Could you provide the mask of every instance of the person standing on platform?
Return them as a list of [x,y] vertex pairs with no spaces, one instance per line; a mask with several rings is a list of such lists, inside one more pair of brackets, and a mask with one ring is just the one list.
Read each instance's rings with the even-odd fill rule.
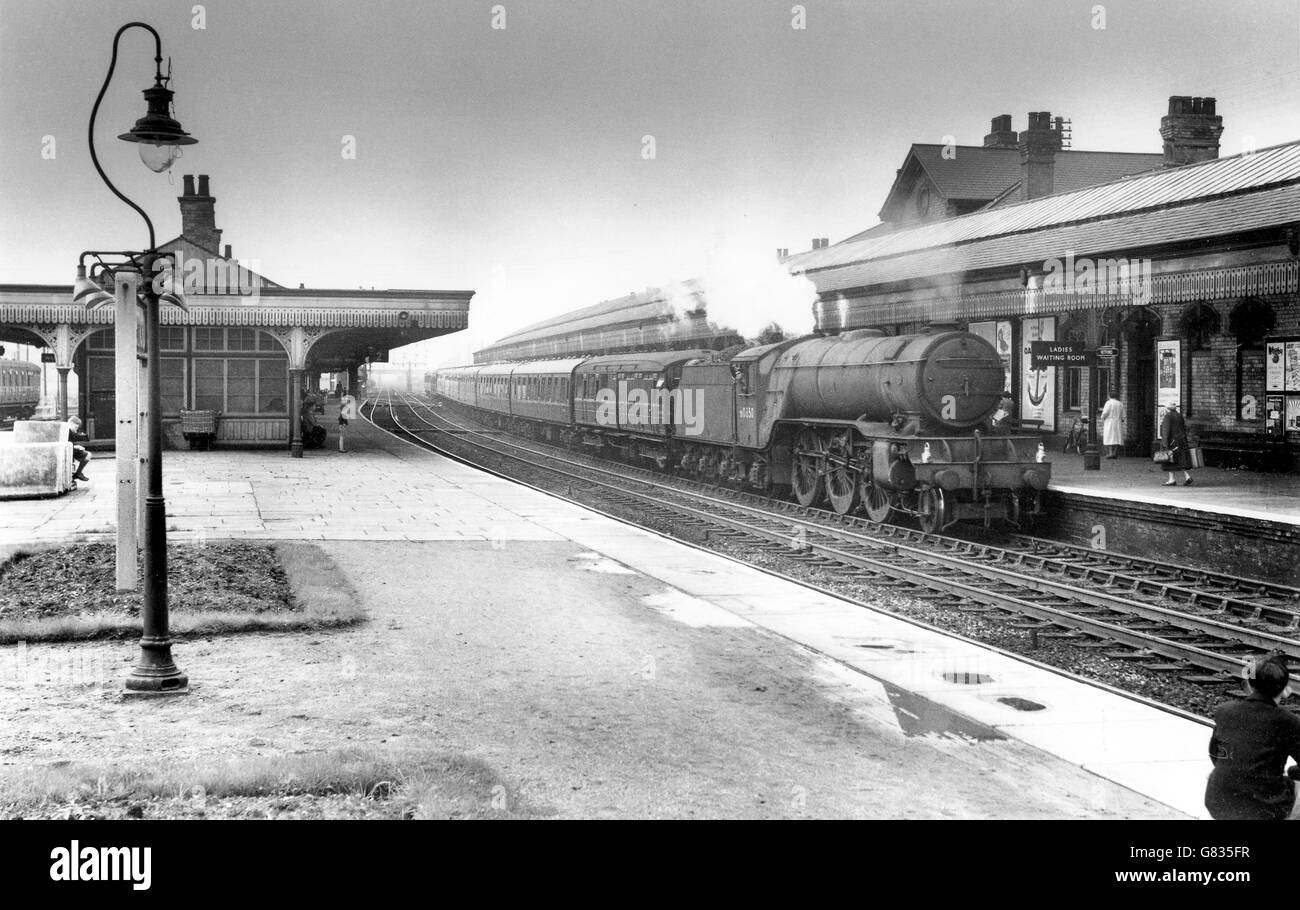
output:
[[1177,404],[1167,407],[1160,426],[1160,441],[1164,448],[1170,450],[1172,457],[1166,466],[1168,480],[1161,485],[1170,486],[1177,485],[1175,472],[1181,469],[1184,476],[1183,485],[1190,485],[1193,481],[1190,471],[1192,466],[1185,421]]
[[1296,780],[1300,773],[1300,765],[1285,771],[1288,757],[1300,761],[1300,718],[1279,704],[1290,693],[1290,674],[1284,657],[1279,651],[1254,664],[1246,679],[1250,694],[1246,699],[1224,704],[1215,711],[1215,724],[1209,745],[1209,756],[1214,767],[1207,782],[1205,805],[1215,820],[1280,820],[1300,818]]
[[1111,459],[1117,458],[1120,450],[1124,444],[1124,435],[1126,414],[1124,405],[1118,398],[1116,393],[1112,391],[1102,411],[1101,416],[1103,427],[1103,445],[1106,450],[1106,458]]

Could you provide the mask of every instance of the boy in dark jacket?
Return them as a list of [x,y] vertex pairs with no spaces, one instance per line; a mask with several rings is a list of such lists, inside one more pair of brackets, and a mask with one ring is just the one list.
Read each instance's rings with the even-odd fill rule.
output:
[[88,441],[88,435],[81,432],[82,420],[74,415],[68,422],[69,428],[68,441],[73,443],[74,459],[76,466],[73,478],[78,481],[89,482],[84,473],[84,467],[91,458],[89,451],[78,443]]
[[[1214,819],[1257,820],[1278,820],[1300,817],[1296,801],[1296,783],[1284,771],[1288,757],[1300,760],[1300,719],[1278,704],[1289,692],[1289,671],[1283,657],[1276,653],[1256,665],[1249,681],[1250,697],[1220,707],[1215,714],[1215,726],[1209,745],[1210,758],[1214,766],[1207,784],[1205,804]],[[1294,778],[1298,769],[1293,766],[1289,773]]]

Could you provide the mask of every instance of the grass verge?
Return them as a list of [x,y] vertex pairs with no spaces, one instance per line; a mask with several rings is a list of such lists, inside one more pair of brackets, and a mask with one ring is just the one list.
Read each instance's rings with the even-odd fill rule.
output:
[[0,818],[323,818],[521,818],[535,815],[485,762],[456,753],[380,753],[364,750],[343,750],[324,753],[207,760],[134,769],[64,763],[0,774]]
[[[366,617],[359,597],[333,559],[312,543],[228,542],[168,546],[170,627],[174,638],[261,631],[319,630],[356,624]],[[0,564],[0,644],[136,637],[140,634],[142,593],[115,591],[115,551],[113,543],[93,542],[37,550],[19,549]]]

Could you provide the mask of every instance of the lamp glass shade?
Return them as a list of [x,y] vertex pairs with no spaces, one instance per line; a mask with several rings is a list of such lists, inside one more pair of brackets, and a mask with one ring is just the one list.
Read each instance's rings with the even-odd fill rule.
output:
[[139,155],[142,161],[150,170],[156,173],[160,173],[170,168],[180,153],[179,147],[169,143],[138,142]]
[[73,287],[73,301],[90,309],[109,303],[114,302],[115,298],[86,276],[85,267],[79,265],[76,280]]

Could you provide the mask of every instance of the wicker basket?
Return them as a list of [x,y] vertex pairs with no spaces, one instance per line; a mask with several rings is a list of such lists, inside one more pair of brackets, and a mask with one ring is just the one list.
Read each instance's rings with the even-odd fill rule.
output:
[[216,420],[219,412],[212,410],[194,410],[190,411],[182,410],[180,413],[182,434],[195,434],[214,435],[216,431]]

